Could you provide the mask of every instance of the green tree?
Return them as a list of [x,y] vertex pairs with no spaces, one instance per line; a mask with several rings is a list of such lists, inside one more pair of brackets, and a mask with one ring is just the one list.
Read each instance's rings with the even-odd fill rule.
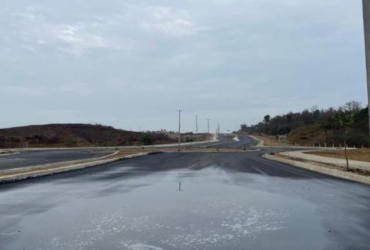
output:
[[269,123],[271,119],[271,116],[270,115],[266,115],[264,118],[264,123]]
[[75,138],[67,138],[64,143],[65,146],[68,147],[75,147],[77,146],[77,142]]
[[152,134],[148,133],[147,133],[143,135],[141,139],[141,144],[146,145],[152,145],[154,142],[154,138]]

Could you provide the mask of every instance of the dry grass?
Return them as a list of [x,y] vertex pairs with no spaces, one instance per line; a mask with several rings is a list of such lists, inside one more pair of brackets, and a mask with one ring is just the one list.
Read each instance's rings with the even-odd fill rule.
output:
[[[181,140],[182,142],[186,142],[188,138],[189,142],[195,142],[197,138],[198,137],[198,141],[208,141],[213,139],[214,135],[212,134],[207,134],[201,133],[203,134],[198,134],[198,136],[197,135],[193,134],[182,134],[181,136]],[[167,136],[173,140],[175,140],[177,143],[178,137],[178,133],[163,133]]]
[[[348,153],[348,158],[351,160],[359,161],[370,162],[370,153],[369,149],[351,149],[347,151]],[[344,150],[327,150],[327,151],[307,152],[307,154],[317,155],[320,156],[336,158],[341,159],[345,159],[345,154]]]
[[[312,164],[323,167],[333,169],[339,170],[345,172],[350,172],[356,174],[367,176],[370,176],[370,172],[358,169],[352,169],[348,170],[344,167],[339,166],[332,164],[321,163],[313,161],[306,160],[302,159],[279,154],[272,154],[278,157],[283,158],[289,160],[295,161]],[[314,152],[309,152],[309,154],[312,154],[316,152]],[[323,156],[325,155],[321,155],[319,156]]]

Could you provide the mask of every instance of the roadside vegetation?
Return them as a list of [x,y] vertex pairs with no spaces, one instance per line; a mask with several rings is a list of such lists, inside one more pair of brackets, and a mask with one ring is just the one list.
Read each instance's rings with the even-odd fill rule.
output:
[[4,129],[0,129],[0,148],[16,148],[39,147],[67,147],[118,146],[132,146],[174,143],[178,140],[160,132],[150,132],[142,133],[122,130],[111,127],[98,124],[51,124],[49,125],[40,125],[20,127]]
[[270,137],[275,137],[276,141],[284,140],[285,143],[292,144],[296,144],[306,146],[333,146],[337,147],[346,145],[358,147],[369,147],[369,137],[368,108],[363,108],[359,102],[353,101],[337,108],[321,109],[314,106],[310,109],[295,113],[291,112],[273,117],[266,115],[262,122],[255,125],[249,126],[245,124],[241,125],[240,132],[265,136]]

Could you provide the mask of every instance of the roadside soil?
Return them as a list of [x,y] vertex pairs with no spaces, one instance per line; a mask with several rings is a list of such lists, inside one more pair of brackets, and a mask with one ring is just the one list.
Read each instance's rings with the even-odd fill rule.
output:
[[309,163],[323,167],[340,170],[340,171],[353,173],[366,176],[370,176],[370,172],[368,171],[361,170],[357,169],[351,169],[347,170],[346,168],[332,164],[327,164],[319,162],[306,160],[298,158],[286,156],[287,155],[282,155],[277,153],[273,153],[272,155],[289,160],[301,162],[305,163]]
[[[348,149],[347,152],[349,160],[362,161],[366,162],[370,162],[370,150],[368,149]],[[345,157],[345,153],[344,149],[342,150],[331,150],[321,151],[309,152],[305,152],[305,154],[318,155],[316,156],[330,157],[340,159],[346,159]]]
[[281,141],[280,141],[274,136],[263,135],[259,135],[253,134],[253,136],[259,139],[264,141],[264,145],[267,146],[292,146],[292,144],[286,139],[281,139]]

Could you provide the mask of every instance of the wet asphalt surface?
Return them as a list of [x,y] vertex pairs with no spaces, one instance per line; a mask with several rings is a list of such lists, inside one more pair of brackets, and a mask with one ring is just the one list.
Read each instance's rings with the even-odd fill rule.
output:
[[36,151],[23,151],[19,153],[5,156],[0,156],[0,170],[4,170],[18,168],[34,166],[67,161],[80,160],[88,159],[93,158],[100,157],[110,154],[106,152],[97,152],[86,150],[49,150],[41,151],[34,150]]
[[[56,163],[68,161],[81,160],[88,159],[105,156],[113,152],[114,150],[109,151],[105,152],[101,152],[89,150],[72,149],[70,150],[38,150],[22,151],[16,154],[1,156],[0,154],[0,170],[6,170],[27,167]],[[241,136],[238,142],[232,141],[229,137],[222,134],[218,136],[220,141],[207,143],[202,143],[199,145],[185,146],[185,145],[181,147],[208,147],[212,148],[221,147],[231,148],[240,147],[247,147],[255,144],[255,142],[250,138],[246,136]]]
[[[56,163],[68,161],[81,160],[105,156],[113,152],[114,150],[103,152],[88,150],[73,149],[69,150],[59,150],[28,150],[20,151],[19,153],[10,155],[0,156],[0,171],[3,170],[13,169],[40,165]],[[206,143],[202,143],[200,147],[225,147],[236,146],[235,142],[225,135],[221,134],[219,137],[219,141],[215,142]],[[246,136],[243,136],[238,143],[239,146],[250,146],[254,144],[253,140]],[[181,146],[184,147],[199,147],[199,145],[193,145],[191,146]]]
[[258,151],[235,153],[166,153],[125,160],[92,168],[0,186],[0,249],[130,249],[134,250],[189,249],[281,249],[287,250],[338,249],[370,249],[370,186],[338,179],[261,158],[268,148]]

